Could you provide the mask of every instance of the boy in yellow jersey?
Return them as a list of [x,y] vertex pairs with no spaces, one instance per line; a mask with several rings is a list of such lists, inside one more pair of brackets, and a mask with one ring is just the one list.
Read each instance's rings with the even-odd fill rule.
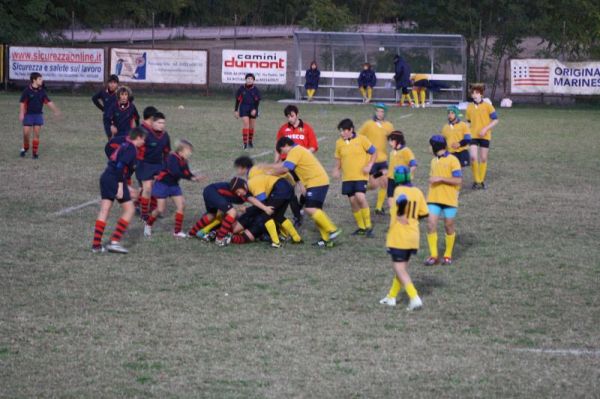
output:
[[409,168],[411,175],[411,181],[418,164],[411,149],[407,147],[404,135],[401,131],[395,130],[388,137],[388,143],[392,149],[389,156],[389,166],[387,176],[387,196],[390,210],[394,204],[394,191],[396,187],[396,183],[394,179],[394,171],[399,166],[404,166]]
[[374,188],[378,189],[377,201],[375,208],[375,212],[378,216],[384,214],[383,206],[386,198],[387,188],[387,174],[388,170],[387,155],[387,138],[394,128],[391,122],[385,120],[387,105],[380,103],[374,104],[375,112],[373,118],[362,125],[358,132],[361,135],[365,135],[375,147],[377,151],[377,155],[376,162],[369,173],[369,188]]
[[425,102],[427,90],[429,83],[429,75],[420,73],[416,73],[411,75],[412,85],[412,92],[414,100],[415,108],[419,108],[420,103],[422,108],[425,108]]
[[460,112],[457,106],[453,105],[447,106],[448,122],[442,129],[442,134],[446,140],[449,152],[453,155],[457,157],[462,167],[469,166],[470,162],[468,147],[471,141],[470,129],[466,123],[460,120]]
[[339,178],[341,169],[342,185],[342,194],[348,196],[353,214],[357,224],[358,228],[352,235],[361,235],[373,238],[373,231],[368,202],[366,198],[366,193],[369,174],[374,164],[377,157],[377,152],[375,146],[371,144],[367,137],[362,135],[357,135],[354,131],[354,127],[353,122],[349,119],[344,119],[338,125],[338,129],[341,137],[336,141],[335,152],[335,164],[332,174],[334,178]]
[[472,136],[470,147],[470,155],[473,174],[473,189],[485,189],[485,180],[487,169],[487,162],[489,149],[491,140],[492,130],[499,122],[495,109],[491,103],[483,100],[483,96],[485,88],[484,84],[473,84],[470,91],[473,102],[467,106],[466,114],[466,118],[469,123]]
[[396,306],[396,298],[403,286],[409,298],[408,311],[420,309],[423,304],[407,270],[411,255],[416,254],[419,247],[419,219],[428,216],[428,209],[422,191],[411,185],[411,173],[409,168],[403,165],[395,167],[394,180],[397,185],[393,196],[394,200],[390,212],[390,226],[387,237],[386,244],[388,251],[392,258],[395,275],[390,289],[386,297],[379,302],[391,306]]
[[291,138],[287,137],[282,137],[277,141],[276,150],[282,154],[286,154],[286,160],[282,163],[277,163],[263,166],[269,174],[278,175],[283,175],[289,172],[294,171],[306,189],[306,195],[305,212],[310,215],[320,231],[321,239],[315,243],[316,246],[323,247],[333,247],[333,241],[341,234],[341,230],[336,226],[322,209],[327,193],[329,186],[329,178],[324,168],[312,152],[305,148],[295,144]]
[[438,240],[437,231],[437,224],[440,217],[444,217],[446,247],[442,263],[449,266],[452,262],[452,253],[456,237],[454,220],[457,213],[459,190],[462,184],[462,171],[458,159],[447,151],[446,139],[440,135],[434,135],[429,140],[434,156],[431,163],[427,200],[429,213],[427,238],[431,255],[425,261],[425,265],[431,266],[439,263],[437,244]]

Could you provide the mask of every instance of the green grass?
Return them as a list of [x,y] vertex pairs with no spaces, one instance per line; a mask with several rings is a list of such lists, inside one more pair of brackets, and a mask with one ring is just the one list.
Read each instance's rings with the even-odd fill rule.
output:
[[[98,178],[105,164],[100,116],[87,97],[51,96],[66,115],[60,122],[47,115],[38,161],[18,158],[21,138],[17,117],[18,93],[0,94],[0,118],[2,122],[0,223],[0,397],[205,397],[228,398],[269,397],[594,397],[600,390],[600,356],[555,355],[514,351],[519,348],[600,349],[600,277],[599,136],[600,112],[596,109],[519,108],[499,111],[501,123],[494,133],[486,192],[463,190],[457,222],[458,236],[453,267],[428,269],[420,266],[426,247],[414,260],[410,271],[426,305],[424,311],[414,314],[377,304],[387,291],[392,274],[384,246],[387,218],[376,218],[376,240],[343,236],[339,247],[322,251],[306,245],[273,250],[261,244],[220,248],[193,240],[176,241],[170,236],[171,214],[160,221],[151,240],[142,239],[142,225],[136,220],[125,238],[130,256],[94,255],[89,252],[96,209],[95,205],[58,217],[54,212],[98,197]],[[172,138],[186,137],[196,144],[191,166],[217,181],[232,176],[231,160],[239,154],[239,125],[232,115],[233,100],[224,97],[150,96],[137,95],[138,108],[153,103],[166,113]],[[415,184],[424,189],[430,157],[426,139],[440,128],[446,115],[442,109],[411,110],[392,109],[389,119],[404,132],[420,163]],[[302,115],[324,138],[318,156],[330,170],[337,122],[348,115],[358,123],[371,116],[369,106],[302,105]],[[283,116],[281,103],[263,101],[254,155],[272,149],[274,136]],[[347,233],[353,229],[353,219],[338,182],[332,183],[326,210]],[[187,200],[186,226],[202,212],[202,184],[182,183]],[[308,243],[317,238],[315,228],[308,222],[301,232]],[[110,233],[117,216],[114,212],[109,224]]]

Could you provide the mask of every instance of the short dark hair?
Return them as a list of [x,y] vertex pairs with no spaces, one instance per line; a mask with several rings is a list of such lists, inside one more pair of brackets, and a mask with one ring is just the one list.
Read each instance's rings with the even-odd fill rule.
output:
[[249,169],[253,167],[254,165],[254,161],[248,156],[240,156],[234,160],[234,167],[240,167]]
[[251,77],[255,80],[256,80],[255,75],[252,73],[248,73],[245,75],[245,79],[249,78],[247,77]]
[[248,192],[248,188],[246,180],[242,178],[238,177],[235,177],[231,179],[230,183],[230,187],[231,191],[235,191],[238,189],[242,188]]
[[287,137],[282,137],[277,141],[276,145],[276,149],[280,154],[282,148],[286,146],[292,146],[295,144],[293,140],[291,138]]
[[153,106],[149,106],[143,109],[143,119],[146,120],[152,117],[157,113],[159,112],[158,109]]
[[32,72],[30,75],[30,81],[31,83],[35,80],[43,76],[39,73],[37,72]]
[[152,118],[154,121],[159,120],[161,119],[166,120],[166,119],[165,115],[161,112],[157,112],[153,114]]
[[132,97],[132,91],[129,87],[125,86],[122,86],[117,89],[117,98],[121,96],[121,94],[126,93],[128,94],[128,98],[131,99]]
[[136,127],[129,132],[129,139],[134,140],[138,138],[139,137],[145,138],[146,136],[146,131],[139,127]]
[[403,132],[402,132],[398,130],[394,130],[396,131],[392,131],[388,137],[388,140],[391,141],[395,141],[401,145],[404,146],[406,143],[405,138]]
[[114,82],[119,83],[119,77],[115,74],[111,74],[107,82],[110,83],[110,82]]
[[351,119],[346,118],[339,122],[338,127],[337,125],[338,130],[343,130],[354,129],[354,125]]
[[286,117],[290,115],[291,115],[292,112],[296,114],[297,116],[299,113],[299,111],[297,106],[291,104],[287,106],[286,106],[284,110],[284,114]]

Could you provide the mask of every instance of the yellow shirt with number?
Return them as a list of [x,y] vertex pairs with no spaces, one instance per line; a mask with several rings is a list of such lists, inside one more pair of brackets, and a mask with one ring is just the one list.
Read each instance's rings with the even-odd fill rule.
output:
[[477,104],[473,102],[468,104],[466,111],[466,120],[469,121],[472,139],[480,139],[491,140],[492,134],[492,129],[488,130],[482,138],[479,134],[483,128],[491,123],[491,121],[497,119],[496,111],[493,105],[487,102],[483,101],[481,103]]
[[[454,207],[458,207],[458,198],[460,187],[459,185],[453,185],[445,183],[437,183],[433,184],[430,184],[427,199],[427,203],[434,203]],[[462,177],[462,172],[459,160],[453,155],[447,152],[445,154],[439,157],[434,157],[431,162],[430,177],[441,177],[445,178]]]
[[394,171],[397,166],[404,166],[409,167],[417,166],[417,162],[415,158],[414,154],[410,148],[405,146],[400,149],[391,151],[389,157],[388,178],[394,179]]
[[377,150],[377,155],[376,162],[383,162],[387,160],[387,139],[390,133],[395,130],[391,122],[387,121],[379,121],[369,120],[362,125],[358,132],[359,134],[367,137],[370,142],[374,145]]
[[461,141],[465,139],[465,135],[471,138],[469,126],[463,121],[459,121],[455,123],[446,123],[442,129],[442,134],[445,138],[447,143],[447,147],[449,152],[454,153],[466,150],[468,146],[463,146],[456,148],[456,149],[452,147],[452,144],[456,143],[460,144]]
[[[394,189],[393,204],[390,210],[390,226],[387,234],[386,245],[389,248],[402,249],[408,250],[413,249],[417,250],[419,247],[419,219],[428,215],[428,210],[423,193],[416,187],[401,185]],[[403,224],[398,221],[396,200],[400,195],[405,195],[408,202],[404,214],[407,218],[409,224]]]
[[366,136],[358,135],[353,135],[355,136],[347,141],[340,137],[336,142],[335,153],[334,157],[339,160],[341,164],[342,181],[357,181],[368,180],[369,176],[363,169],[369,162],[370,157],[376,150]]
[[306,188],[310,188],[315,187],[329,185],[329,178],[324,168],[314,154],[307,149],[296,144],[288,153],[286,159],[283,164],[288,170],[293,170]]

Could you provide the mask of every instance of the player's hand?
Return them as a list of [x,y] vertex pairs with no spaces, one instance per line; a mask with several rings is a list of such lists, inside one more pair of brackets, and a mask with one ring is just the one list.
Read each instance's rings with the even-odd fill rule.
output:
[[239,113],[238,111],[234,111],[234,115],[236,119],[239,119],[240,115],[239,117]]
[[55,118],[60,120],[61,118],[62,120],[63,115],[61,111],[59,110],[61,109],[56,109],[54,112],[54,114]]
[[436,176],[431,176],[429,179],[429,183],[432,184],[441,183],[443,179],[442,177]]
[[340,170],[336,168],[332,170],[332,176],[336,179],[340,178]]
[[456,149],[458,149],[460,146],[461,145],[457,142],[455,142],[451,144],[451,148]]
[[274,211],[274,208],[271,206],[267,206],[265,210],[264,211],[266,214],[270,216],[273,215]]
[[23,122],[24,118],[24,114],[22,113],[20,113],[19,116],[19,121],[22,122]]
[[119,185],[116,195],[116,199],[120,199],[119,200],[123,198],[123,186],[121,185]]
[[252,109],[250,113],[251,115],[251,116],[255,117],[257,113],[257,111],[258,110],[254,109],[253,110]]
[[117,130],[116,126],[112,125],[110,128],[111,133],[114,135],[116,134],[118,130]]
[[368,164],[362,169],[364,173],[369,174],[373,166],[372,164]]
[[485,127],[480,131],[479,136],[483,138],[487,134],[488,130],[488,129],[489,128]]

